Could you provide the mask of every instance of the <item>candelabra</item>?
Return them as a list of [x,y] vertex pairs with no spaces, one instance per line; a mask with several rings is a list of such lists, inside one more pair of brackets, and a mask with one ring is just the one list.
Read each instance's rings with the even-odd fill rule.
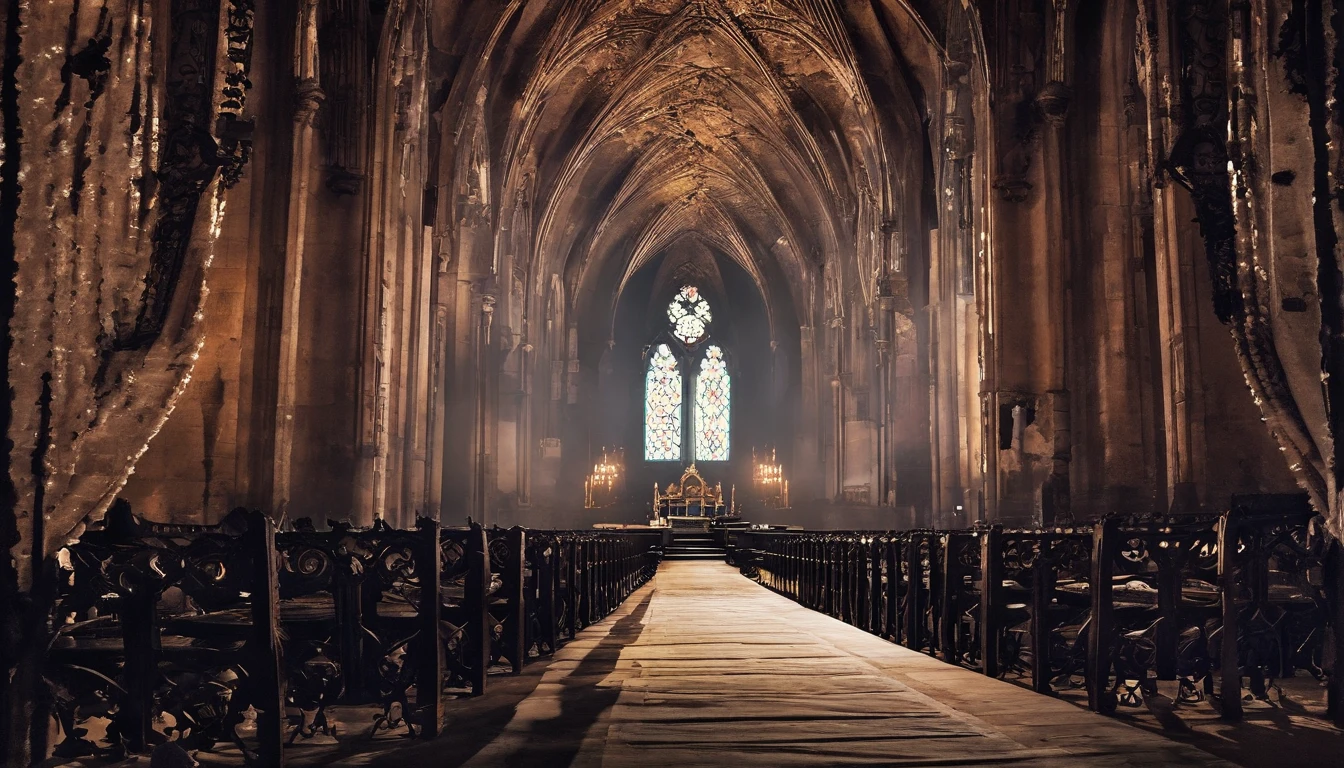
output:
[[612,505],[619,497],[623,489],[624,473],[624,449],[617,449],[609,454],[603,447],[601,459],[594,464],[592,473],[585,479],[585,508],[600,508]]
[[767,455],[764,451],[760,454],[753,447],[753,485],[756,495],[766,507],[789,508],[789,482],[785,476],[782,464],[778,462],[775,450],[770,448]]

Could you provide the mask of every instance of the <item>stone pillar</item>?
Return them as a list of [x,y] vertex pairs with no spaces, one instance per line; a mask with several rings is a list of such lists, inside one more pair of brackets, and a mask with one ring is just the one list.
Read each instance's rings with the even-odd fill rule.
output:
[[843,403],[844,391],[839,373],[831,379],[834,440],[834,446],[832,460],[834,464],[834,489],[833,500],[840,504],[843,500],[844,456],[844,424]]
[[443,290],[445,269],[441,258],[438,273],[435,277],[436,283],[431,289],[434,293],[433,303],[434,325],[432,330],[431,359],[427,362],[432,393],[426,427],[428,488],[425,514],[442,523],[442,511],[444,496],[444,464],[446,451],[443,443],[444,423],[448,415],[448,388],[445,373],[452,347],[450,339],[450,308],[443,303],[440,294]]
[[407,385],[406,407],[403,418],[404,448],[402,471],[404,475],[400,525],[408,528],[415,525],[416,516],[425,513],[429,497],[429,416],[432,391],[430,364],[434,340],[431,297],[432,285],[435,276],[432,227],[421,226],[419,248],[405,249],[418,256],[408,271],[411,277],[410,300],[406,316],[409,322],[404,368]]
[[832,331],[831,337],[834,348],[834,372],[832,382],[833,431],[834,447],[832,458],[834,462],[834,491],[833,500],[837,503],[843,503],[846,466],[846,418],[845,399],[852,383],[851,378],[847,372],[848,362],[845,355],[846,351],[845,336],[845,319],[840,313],[841,292],[837,290],[835,299],[836,303],[836,316],[832,318],[830,325]]
[[944,517],[944,473],[942,467],[942,419],[944,414],[939,401],[939,385],[942,380],[939,349],[940,333],[939,314],[932,298],[938,296],[936,276],[938,269],[940,250],[934,241],[930,250],[930,305],[926,311],[928,327],[928,376],[926,400],[929,416],[930,444],[930,496],[929,523],[936,527],[943,527]]
[[796,498],[809,500],[824,497],[827,481],[825,477],[821,438],[825,424],[825,417],[820,408],[820,373],[816,356],[815,329],[811,324],[800,327],[801,415],[798,423],[797,438],[794,454],[794,471],[799,483],[794,489]]
[[523,505],[531,505],[531,474],[533,450],[532,428],[533,412],[533,345],[524,343],[521,348],[520,378],[518,415],[519,421],[517,433],[517,486],[518,504]]
[[890,379],[890,342],[892,320],[891,316],[894,311],[895,301],[890,294],[889,286],[884,281],[878,301],[879,316],[877,326],[877,337],[875,343],[877,356],[876,398],[877,428],[877,471],[875,492],[876,504],[880,507],[889,505],[888,495],[891,488],[890,467],[891,462],[889,397]]
[[1179,233],[1182,221],[1189,219],[1189,210],[1182,210],[1170,186],[1154,186],[1154,239],[1156,248],[1158,321],[1160,339],[1163,416],[1165,435],[1166,497],[1171,509],[1184,509],[1197,504],[1195,477],[1195,420],[1203,416],[1196,407],[1198,401],[1191,396],[1189,382],[1198,380],[1198,365],[1190,339],[1197,339],[1197,293],[1193,284],[1193,267],[1185,258]]
[[290,483],[298,377],[298,353],[300,341],[300,308],[303,266],[314,149],[314,119],[325,96],[318,81],[317,0],[308,0],[300,6],[295,55],[295,104],[284,272],[281,300],[280,350],[277,371],[276,414],[271,512],[279,520],[287,511],[291,494]]
[[474,519],[483,526],[488,525],[488,512],[489,480],[488,471],[489,455],[487,437],[490,406],[490,382],[489,369],[493,364],[490,352],[491,329],[495,302],[495,297],[484,293],[481,297],[481,314],[476,349],[476,371],[477,415],[475,481],[473,485]]
[[[1040,491],[1040,522],[1048,524],[1058,519],[1071,517],[1069,493],[1071,447],[1066,345],[1068,321],[1069,242],[1064,229],[1065,211],[1063,186],[1066,178],[1064,163],[1064,125],[1072,95],[1071,90],[1057,78],[1048,83],[1037,96],[1037,104],[1045,118],[1045,128],[1041,153],[1042,170],[1047,180],[1043,192],[1048,245],[1052,260],[1049,276],[1049,322],[1046,331],[1050,334],[1048,390],[1040,405],[1051,411],[1051,471]],[[1063,22],[1064,12],[1058,9],[1055,23],[1057,27]],[[1062,65],[1058,65],[1051,74],[1062,77]],[[1065,4],[1058,0],[1055,5],[1059,8]],[[1062,51],[1056,51],[1056,57],[1062,57]]]

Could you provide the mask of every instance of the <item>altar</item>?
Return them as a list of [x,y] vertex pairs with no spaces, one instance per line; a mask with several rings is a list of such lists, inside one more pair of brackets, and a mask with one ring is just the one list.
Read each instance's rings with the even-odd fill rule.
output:
[[731,499],[725,500],[721,484],[716,482],[712,488],[693,464],[682,474],[680,481],[671,483],[663,491],[655,482],[653,504],[653,526],[670,526],[680,522],[699,524],[713,519],[732,515],[735,507]]

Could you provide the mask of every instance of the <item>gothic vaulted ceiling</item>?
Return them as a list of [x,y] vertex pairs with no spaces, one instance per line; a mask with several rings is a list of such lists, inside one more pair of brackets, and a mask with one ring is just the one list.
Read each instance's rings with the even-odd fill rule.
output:
[[809,0],[485,0],[436,13],[431,66],[443,72],[439,87],[443,181],[456,190],[459,222],[495,218],[493,251],[468,257],[494,260],[508,252],[536,300],[560,274],[572,303],[610,319],[621,285],[659,254],[687,245],[686,238],[737,262],[760,286],[777,321],[809,318],[834,291],[870,300],[882,256],[879,233],[884,223],[914,216],[926,165],[925,92],[940,87],[939,42],[918,14],[899,2]]

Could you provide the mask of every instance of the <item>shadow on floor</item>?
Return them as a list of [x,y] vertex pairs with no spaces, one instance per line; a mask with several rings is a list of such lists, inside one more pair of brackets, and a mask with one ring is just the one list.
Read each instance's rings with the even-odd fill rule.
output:
[[[1279,681],[1273,703],[1249,704],[1240,722],[1224,722],[1218,716],[1216,704],[1211,702],[1175,707],[1169,694],[1146,699],[1143,707],[1119,710],[1116,719],[1134,727],[1187,744],[1246,768],[1317,768],[1326,756],[1338,754],[1344,749],[1344,736],[1324,718],[1324,694],[1315,681],[1300,677]],[[1063,698],[1081,707],[1086,707],[1086,699],[1077,694]]]
[[[491,764],[520,768],[559,768],[570,765],[578,753],[588,732],[616,702],[620,694],[619,686],[599,687],[598,683],[614,671],[622,648],[637,641],[643,629],[643,620],[653,595],[650,589],[629,614],[617,620],[610,631],[560,683],[559,715],[530,724],[526,731],[509,734],[516,749],[491,755]],[[368,759],[365,765],[390,768],[412,765],[421,765],[452,768],[463,765],[504,734],[515,717],[517,704],[530,695],[542,679],[538,674],[529,684],[510,691],[507,702],[499,699],[504,692],[492,687],[486,696],[469,704],[495,699],[488,707],[464,707],[464,711],[449,710],[444,736],[433,741],[402,746],[393,752]]]

